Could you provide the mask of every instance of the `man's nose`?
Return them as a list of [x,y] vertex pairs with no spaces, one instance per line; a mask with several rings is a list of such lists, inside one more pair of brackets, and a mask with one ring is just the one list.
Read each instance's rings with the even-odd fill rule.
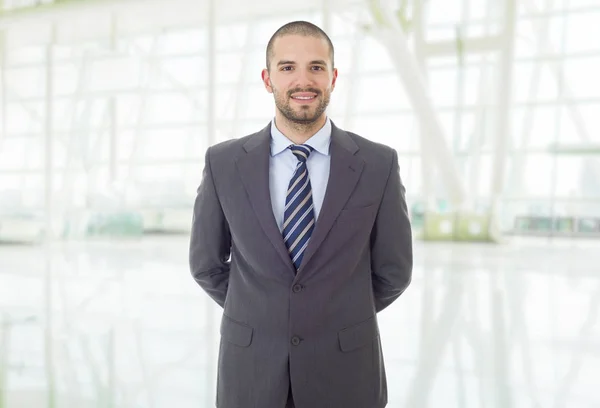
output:
[[304,89],[311,86],[314,86],[314,82],[312,76],[308,70],[302,69],[303,70],[298,70],[298,77],[297,75],[296,85],[301,88]]

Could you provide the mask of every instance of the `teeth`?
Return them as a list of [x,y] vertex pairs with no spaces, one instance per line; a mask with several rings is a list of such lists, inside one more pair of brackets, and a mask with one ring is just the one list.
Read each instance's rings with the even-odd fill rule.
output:
[[314,99],[314,97],[292,97],[295,99],[307,100]]

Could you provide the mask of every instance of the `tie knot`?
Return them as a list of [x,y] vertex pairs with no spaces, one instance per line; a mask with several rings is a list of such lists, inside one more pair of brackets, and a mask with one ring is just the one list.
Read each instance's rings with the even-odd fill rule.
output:
[[305,144],[301,145],[290,145],[289,147],[293,154],[296,156],[298,160],[302,162],[306,162],[311,153],[314,149],[310,146]]

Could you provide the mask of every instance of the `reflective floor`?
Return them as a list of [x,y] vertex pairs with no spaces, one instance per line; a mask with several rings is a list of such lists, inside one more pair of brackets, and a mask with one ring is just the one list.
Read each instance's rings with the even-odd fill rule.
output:
[[[59,244],[50,247],[0,246],[0,408],[203,408],[213,407],[220,310],[192,280],[187,267],[187,236],[161,236],[137,240]],[[600,408],[600,241],[550,241],[546,239],[513,239],[505,245],[415,243],[414,281],[402,297],[379,315],[389,386],[390,408],[484,408],[489,407]]]

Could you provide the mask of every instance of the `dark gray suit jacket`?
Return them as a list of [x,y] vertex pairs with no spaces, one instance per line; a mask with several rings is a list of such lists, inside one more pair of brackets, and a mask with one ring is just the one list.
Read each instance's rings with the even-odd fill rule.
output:
[[301,265],[296,273],[275,220],[269,191],[270,124],[258,133],[214,145],[207,150],[202,180],[195,201],[190,247],[190,267],[194,279],[224,310],[220,328],[221,338],[218,362],[217,408],[281,408],[285,406],[290,381],[296,408],[381,408],[387,405],[387,384],[376,315],[401,295],[411,281],[412,267],[411,229],[395,150],[333,126],[330,149],[331,159],[330,176],[323,205]]

